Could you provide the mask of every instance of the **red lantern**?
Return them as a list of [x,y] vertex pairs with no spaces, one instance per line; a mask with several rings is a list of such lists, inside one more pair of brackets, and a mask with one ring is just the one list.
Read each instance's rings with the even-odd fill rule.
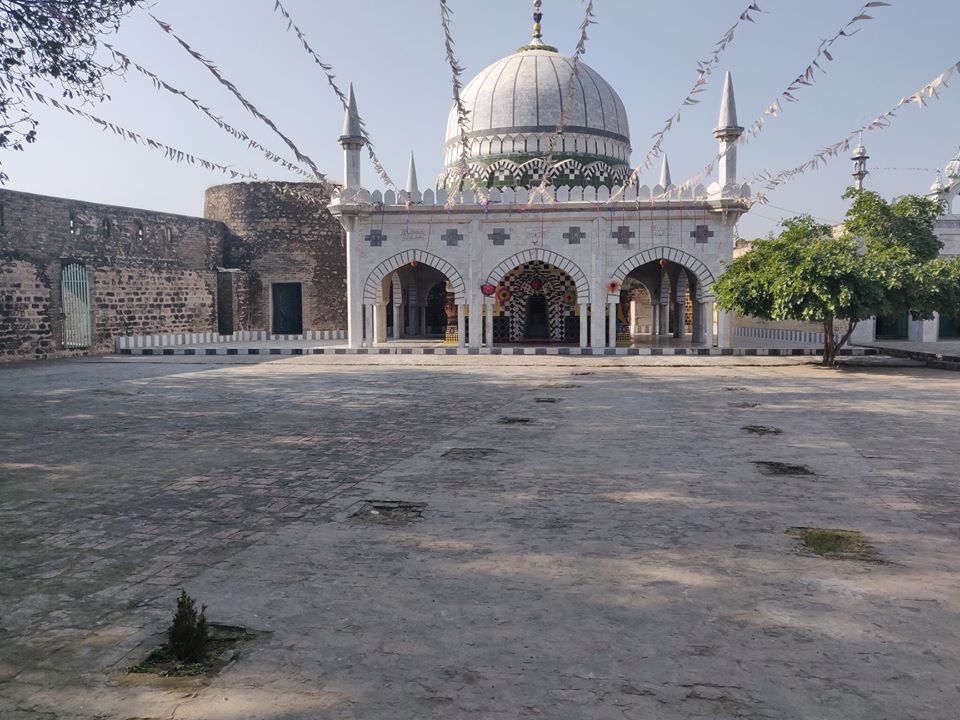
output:
[[667,261],[665,258],[661,258],[659,262],[660,267],[662,268],[666,267],[667,263]]
[[486,283],[480,287],[482,293],[485,297],[489,297],[493,296],[496,291],[496,286],[492,284]]
[[539,291],[543,289],[544,283],[543,279],[539,277],[534,277],[531,281],[531,288],[535,291]]
[[417,267],[418,263],[416,260],[412,260],[410,263],[410,267],[413,268]]

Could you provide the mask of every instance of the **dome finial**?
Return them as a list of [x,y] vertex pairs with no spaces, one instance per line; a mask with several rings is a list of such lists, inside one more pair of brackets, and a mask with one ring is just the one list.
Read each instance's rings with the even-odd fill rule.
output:
[[541,28],[542,14],[541,10],[542,4],[542,0],[534,0],[533,25],[532,45],[542,45],[542,35]]

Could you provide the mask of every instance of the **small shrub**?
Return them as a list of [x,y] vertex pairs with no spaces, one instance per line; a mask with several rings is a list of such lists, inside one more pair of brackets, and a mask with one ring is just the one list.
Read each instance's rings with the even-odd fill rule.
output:
[[206,656],[209,637],[205,614],[206,605],[202,605],[198,614],[195,601],[182,590],[177,600],[177,607],[173,622],[168,630],[168,643],[170,651],[177,660],[186,663],[199,662]]

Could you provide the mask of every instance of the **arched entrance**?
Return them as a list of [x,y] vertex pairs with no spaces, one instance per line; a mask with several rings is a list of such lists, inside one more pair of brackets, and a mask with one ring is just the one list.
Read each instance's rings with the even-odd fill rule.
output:
[[713,299],[710,289],[714,279],[708,268],[698,259],[675,248],[659,247],[644,251],[622,264],[613,276],[621,285],[616,323],[618,344],[672,344],[676,343],[707,344],[713,341]]
[[576,283],[569,273],[547,262],[536,260],[519,265],[507,273],[497,287],[497,304],[494,317],[494,342],[577,343],[580,336],[580,325],[578,314]]
[[462,278],[450,264],[431,254],[420,250],[401,253],[378,265],[368,277],[364,287],[364,337],[367,342],[383,343],[389,340],[416,339],[446,340],[457,344],[466,331],[462,308],[464,300],[464,284]]

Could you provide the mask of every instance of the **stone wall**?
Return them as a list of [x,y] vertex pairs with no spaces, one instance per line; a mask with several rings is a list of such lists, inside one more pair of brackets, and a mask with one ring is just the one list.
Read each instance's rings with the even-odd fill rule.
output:
[[206,192],[205,217],[223,222],[229,229],[224,251],[224,266],[244,271],[249,288],[249,308],[245,318],[233,323],[236,329],[272,329],[272,284],[277,283],[300,283],[302,287],[303,330],[338,330],[346,328],[346,261],[345,236],[339,224],[327,211],[328,197],[319,186],[296,183],[264,182],[231,184],[212,187]]
[[50,333],[50,288],[42,270],[30,261],[0,258],[0,359],[44,356],[52,351],[52,339]]
[[[0,359],[55,356],[109,350],[116,335],[170,332],[216,332],[216,267],[221,264],[226,229],[222,223],[178,215],[0,190],[0,339]],[[62,346],[61,270],[66,264],[81,264],[90,283],[92,342],[89,348],[70,350]]]

